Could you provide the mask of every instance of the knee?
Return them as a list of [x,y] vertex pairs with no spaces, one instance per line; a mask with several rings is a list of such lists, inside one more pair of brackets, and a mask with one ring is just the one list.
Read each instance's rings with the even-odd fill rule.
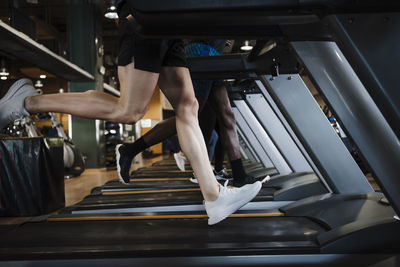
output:
[[134,124],[140,120],[141,119],[142,119],[145,113],[145,109],[143,110],[137,109],[133,110],[129,110],[123,109],[121,110],[120,110],[114,114],[114,120],[120,122],[118,123],[130,124]]
[[140,120],[143,116],[144,115],[138,114],[126,114],[119,117],[118,121],[120,121],[120,123],[127,124],[134,124]]
[[127,113],[122,115],[121,117],[122,123],[129,124],[134,124],[143,118],[145,112],[137,111],[133,113]]
[[193,96],[188,96],[190,97],[183,97],[180,102],[177,106],[175,112],[176,110],[176,115],[180,117],[185,116],[195,116],[197,117],[199,106],[197,99]]

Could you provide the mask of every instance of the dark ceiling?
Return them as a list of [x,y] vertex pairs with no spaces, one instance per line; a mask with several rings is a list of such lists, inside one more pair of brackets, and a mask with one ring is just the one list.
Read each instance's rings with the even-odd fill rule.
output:
[[[101,21],[102,25],[104,52],[103,64],[106,68],[105,82],[110,78],[116,75],[116,57],[118,53],[118,40],[117,21],[105,18],[104,15],[111,0],[0,0],[0,20],[10,25],[11,15],[13,10],[17,10],[21,15],[36,25],[31,33],[24,28],[23,31],[39,43],[42,44],[57,54],[68,59],[67,34],[67,18],[68,7],[69,3],[80,3],[80,1],[93,4],[96,11],[100,13]],[[43,71],[37,68],[33,63],[9,58],[6,53],[0,51],[0,58],[6,63],[10,73],[10,79],[27,76],[36,80]],[[232,52],[239,52],[243,40],[235,40]],[[58,77],[47,75],[53,79],[59,79]]]

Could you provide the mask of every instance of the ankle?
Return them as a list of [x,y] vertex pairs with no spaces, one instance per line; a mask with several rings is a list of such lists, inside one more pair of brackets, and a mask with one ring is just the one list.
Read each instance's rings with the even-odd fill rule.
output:
[[30,113],[34,113],[33,111],[33,107],[35,107],[35,96],[29,96],[25,98],[24,103],[24,108]]
[[219,183],[215,183],[217,184],[210,190],[204,193],[204,200],[208,202],[211,202],[217,200],[219,195],[220,187]]
[[129,156],[133,158],[134,157],[138,154],[144,150],[148,147],[146,143],[143,138],[144,137],[141,137],[132,144],[124,144],[121,148],[121,152],[125,154],[123,155]]

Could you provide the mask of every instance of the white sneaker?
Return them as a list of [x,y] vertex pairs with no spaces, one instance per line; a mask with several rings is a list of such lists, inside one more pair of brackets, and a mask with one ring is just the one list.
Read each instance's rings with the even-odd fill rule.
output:
[[178,151],[178,153],[174,153],[174,158],[178,167],[181,171],[185,171],[185,167],[186,157],[182,156]]
[[259,192],[262,186],[262,182],[258,181],[252,184],[248,184],[244,186],[239,188],[226,186],[228,182],[226,181],[224,186],[220,185],[220,190],[218,198],[214,201],[204,201],[205,208],[209,218],[208,222],[209,226],[215,224],[223,220],[230,215],[252,200]]

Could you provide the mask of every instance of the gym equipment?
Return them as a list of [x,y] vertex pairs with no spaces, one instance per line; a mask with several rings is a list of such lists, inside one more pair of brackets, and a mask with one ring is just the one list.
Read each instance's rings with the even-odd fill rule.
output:
[[[113,258],[113,262],[105,260],[103,264],[124,264],[152,265],[159,264],[179,266],[187,265],[210,266],[227,264],[239,266],[262,265],[290,265],[294,266],[327,265],[395,266],[399,260],[400,223],[395,215],[400,206],[398,190],[400,188],[392,175],[380,176],[379,180],[386,189],[385,194],[390,197],[390,204],[383,194],[372,192],[357,172],[347,165],[344,171],[352,174],[348,181],[337,171],[330,169],[324,161],[327,157],[322,154],[320,161],[313,152],[309,155],[314,160],[334,192],[308,198],[280,207],[280,212],[262,213],[258,219],[254,212],[248,214],[253,218],[232,218],[212,227],[207,226],[203,213],[183,214],[178,212],[173,214],[141,213],[82,216],[62,215],[25,224],[8,232],[2,231],[2,242],[0,246],[0,257],[11,264],[13,259],[28,259],[29,263],[43,266],[48,255],[63,260],[49,263],[72,264],[75,258],[75,263],[83,265],[95,264],[94,258]],[[328,13],[349,12],[380,12],[388,10],[398,12],[400,8],[398,1],[304,1],[224,1],[191,1],[127,0],[134,9],[138,32],[144,36],[156,37],[172,35],[179,36],[220,36],[224,34],[234,36],[265,36],[270,34],[282,35],[280,25],[285,24],[317,22]],[[305,94],[305,86],[297,74],[263,75],[260,79],[266,88],[265,92],[270,93],[277,104],[308,151],[317,151],[318,145],[313,139],[314,133],[306,129],[304,122],[296,116],[299,106],[295,103],[291,108],[289,95],[293,93],[298,101],[305,99],[305,105],[309,103]],[[380,123],[375,124],[377,117],[372,117],[379,134],[384,129]],[[398,164],[387,166],[389,173],[398,169]],[[311,111],[315,107],[313,103],[306,112]],[[350,111],[357,111],[352,104]],[[322,127],[320,137],[325,134]],[[396,154],[390,151],[388,157]],[[333,152],[332,157],[340,155]],[[339,88],[342,92],[348,88]],[[318,119],[318,113],[313,119]]]
[[69,178],[79,176],[85,169],[85,162],[83,156],[79,150],[75,145],[73,141],[66,133],[62,125],[58,119],[55,113],[50,112],[48,113],[40,113],[36,115],[38,119],[43,120],[50,119],[52,123],[52,128],[56,130],[56,135],[64,139],[64,174],[66,178]]

